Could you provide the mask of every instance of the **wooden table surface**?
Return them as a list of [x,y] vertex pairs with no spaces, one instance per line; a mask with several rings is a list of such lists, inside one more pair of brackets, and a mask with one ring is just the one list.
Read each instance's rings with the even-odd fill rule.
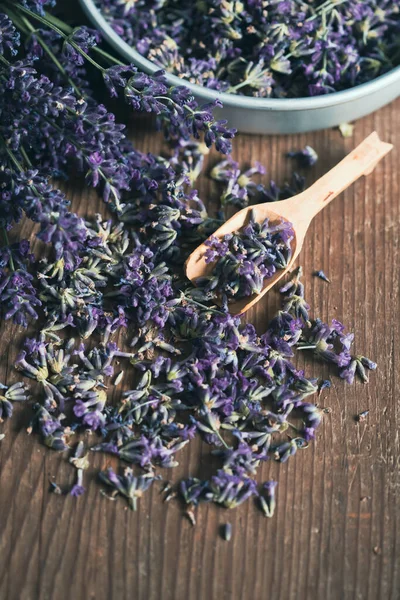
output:
[[[95,454],[85,482],[88,492],[78,499],[49,493],[49,475],[62,485],[72,484],[74,473],[66,458],[41,446],[36,436],[25,433],[30,417],[30,408],[19,407],[10,423],[0,427],[7,437],[0,443],[0,598],[10,600],[87,600],[229,600],[391,600],[400,599],[400,480],[399,476],[400,320],[399,282],[400,246],[400,100],[356,123],[353,138],[343,139],[337,130],[283,137],[239,135],[234,145],[234,157],[244,164],[258,159],[269,168],[267,177],[282,183],[293,169],[284,152],[310,143],[321,157],[317,165],[307,173],[308,184],[324,173],[373,130],[397,146],[369,177],[362,179],[333,202],[314,221],[299,260],[305,270],[306,293],[314,314],[325,320],[336,317],[356,333],[356,350],[378,361],[379,368],[367,386],[359,382],[349,387],[326,366],[309,358],[297,363],[311,375],[332,376],[333,387],[321,396],[320,404],[331,409],[321,425],[316,442],[285,464],[264,464],[257,475],[260,482],[272,477],[278,479],[278,506],[274,518],[266,520],[250,501],[231,513],[208,504],[199,508],[196,528],[183,517],[178,503],[162,504],[157,485],[141,500],[137,514],[126,509],[123,499],[112,502],[100,494],[95,471],[110,464],[110,457]],[[1,350],[0,382],[18,380],[12,366],[24,333],[14,325],[0,325]],[[172,473],[174,479],[196,473],[207,474],[209,449],[196,440],[180,454],[180,466]],[[105,210],[96,193],[88,193],[79,181],[66,184],[67,194],[81,215]],[[158,153],[162,141],[141,119],[131,126],[131,134],[139,148]],[[278,294],[272,291],[247,317],[261,331],[278,306]],[[234,532],[229,544],[218,535],[219,527],[230,520]],[[312,270],[323,268],[333,281],[330,286],[311,276]],[[200,185],[201,196],[209,200],[215,190],[207,178]],[[370,410],[366,420],[358,424],[354,417],[363,410]],[[23,223],[22,234],[30,236],[32,229]],[[212,154],[209,165],[217,159]]]

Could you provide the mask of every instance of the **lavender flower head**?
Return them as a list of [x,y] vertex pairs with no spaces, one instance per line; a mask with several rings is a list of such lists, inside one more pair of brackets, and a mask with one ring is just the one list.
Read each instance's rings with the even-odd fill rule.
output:
[[135,476],[130,468],[125,469],[122,475],[117,475],[110,466],[106,471],[100,472],[100,478],[104,483],[113,488],[115,494],[120,494],[126,497],[130,508],[133,510],[137,510],[137,500],[142,497],[142,496],[159,477],[155,477],[153,473],[146,473],[145,475]]
[[311,146],[307,145],[301,150],[288,152],[287,156],[296,159],[300,167],[305,167],[305,168],[314,166],[318,160],[318,154]]
[[254,480],[243,475],[233,475],[220,469],[216,476],[212,477],[210,485],[210,490],[206,495],[207,499],[222,505],[226,508],[235,508],[244,502],[253,495],[257,495],[257,485]]
[[23,402],[27,400],[27,388],[24,383],[18,382],[8,387],[0,382],[0,422],[7,418],[11,417],[13,413],[13,402]]
[[277,481],[270,480],[263,484],[261,492],[259,496],[259,500],[261,509],[265,517],[273,517],[276,505],[275,493],[275,489],[277,485]]

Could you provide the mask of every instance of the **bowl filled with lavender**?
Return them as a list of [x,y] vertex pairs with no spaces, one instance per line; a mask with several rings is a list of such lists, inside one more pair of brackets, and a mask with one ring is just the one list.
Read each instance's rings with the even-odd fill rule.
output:
[[174,0],[119,1],[115,0],[80,0],[87,14],[105,38],[124,58],[149,75],[164,71],[162,82],[166,85],[184,84],[202,101],[223,105],[223,116],[241,132],[281,134],[309,131],[340,125],[366,115],[395,99],[400,93],[400,6],[392,0],[274,0],[267,2],[260,0],[207,0],[185,3]]

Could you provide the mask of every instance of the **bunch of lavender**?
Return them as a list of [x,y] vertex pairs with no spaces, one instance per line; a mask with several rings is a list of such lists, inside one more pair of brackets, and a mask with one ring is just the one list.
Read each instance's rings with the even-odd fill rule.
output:
[[[214,121],[211,105],[199,107],[184,87],[167,88],[161,73],[153,79],[137,72],[135,68],[121,64],[97,46],[99,38],[96,32],[84,27],[74,28],[43,12],[44,2],[0,4],[0,9],[5,11],[0,20],[0,113],[0,157],[3,165],[0,174],[1,203],[0,222],[8,247],[7,231],[24,216],[40,224],[38,238],[54,247],[55,257],[65,271],[75,270],[79,261],[79,251],[84,249],[89,233],[82,218],[69,211],[69,202],[62,193],[49,183],[49,177],[67,176],[71,167],[84,173],[88,184],[101,189],[105,200],[115,212],[133,213],[132,208],[121,202],[121,195],[130,189],[132,204],[136,194],[147,197],[149,202],[154,202],[159,190],[164,189],[166,194],[176,176],[172,169],[162,165],[157,157],[143,156],[124,138],[124,128],[106,108],[94,100],[89,83],[90,69],[100,74],[112,96],[121,95],[136,110],[155,112],[167,138],[179,146],[191,137],[203,137],[205,147],[215,144],[221,152],[228,152],[234,131],[227,128],[224,121]],[[7,318],[13,318],[16,323],[27,325],[26,315],[36,318],[36,308],[41,304],[31,284],[31,276],[26,268],[29,261],[10,256],[11,249],[4,248],[0,267],[1,287],[0,304]],[[184,177],[177,187],[182,188],[186,181]],[[90,55],[97,52],[100,63]]]
[[291,245],[294,235],[292,224],[282,219],[279,223],[271,223],[267,217],[262,224],[257,223],[252,210],[249,223],[238,232],[226,235],[219,239],[215,236],[211,236],[205,243],[208,248],[205,254],[206,263],[215,263],[211,274],[197,280],[196,284],[209,294],[213,292],[225,294],[229,299],[238,299],[260,293],[264,285],[264,281],[270,279],[278,270],[286,268],[291,258]]
[[349,88],[373,79],[400,64],[400,12],[398,3],[391,0],[319,0],[311,2],[303,0],[275,0],[268,2],[249,0],[226,2],[211,0],[183,4],[176,0],[133,2],[116,2],[112,0],[96,0],[100,10],[115,31],[128,43],[135,46],[138,51],[164,69],[184,79],[216,90],[262,97],[295,97],[319,95]]

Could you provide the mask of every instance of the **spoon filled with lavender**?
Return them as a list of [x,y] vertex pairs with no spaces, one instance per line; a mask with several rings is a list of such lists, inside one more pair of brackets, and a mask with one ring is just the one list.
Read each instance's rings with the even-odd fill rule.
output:
[[370,174],[377,164],[394,146],[381,141],[377,133],[373,132],[357,147],[332,169],[302,193],[283,201],[269,202],[247,207],[239,211],[219,228],[202,244],[193,251],[186,262],[186,274],[189,279],[211,296],[226,297],[229,303],[230,311],[234,314],[242,314],[250,308],[290,270],[302,248],[307,231],[313,218],[337,196],[361,176]]

